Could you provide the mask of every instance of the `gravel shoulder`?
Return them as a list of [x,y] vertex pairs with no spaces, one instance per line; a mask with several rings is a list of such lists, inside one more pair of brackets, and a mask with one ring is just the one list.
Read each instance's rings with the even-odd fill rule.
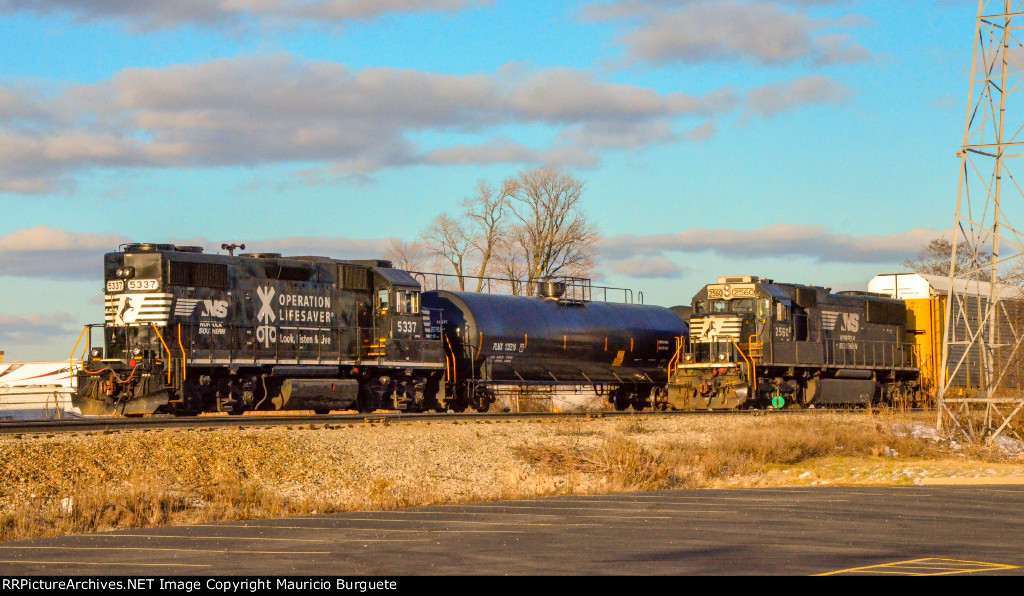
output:
[[0,539],[6,540],[123,528],[166,525],[545,496],[675,488],[725,488],[842,485],[907,485],[933,482],[938,478],[1024,480],[1024,460],[1017,445],[972,448],[945,441],[926,425],[934,418],[856,413],[811,413],[794,415],[709,416],[605,418],[467,422],[459,421],[332,425],[328,428],[256,428],[213,430],[176,430],[0,439]]

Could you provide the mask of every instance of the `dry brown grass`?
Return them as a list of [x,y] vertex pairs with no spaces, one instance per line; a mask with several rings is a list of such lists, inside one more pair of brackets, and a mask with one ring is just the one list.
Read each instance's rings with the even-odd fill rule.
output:
[[909,420],[892,412],[873,415],[833,413],[723,417],[580,419],[505,424],[452,422],[404,425],[356,425],[330,430],[249,429],[208,432],[169,431],[0,441],[0,540],[133,528],[458,503],[548,495],[706,487],[806,485],[805,469],[817,480],[861,484],[912,483],[911,474],[930,476],[967,473],[985,464],[996,474],[1024,475],[1021,462],[992,464],[1003,457],[993,449],[965,448],[953,454],[945,445],[896,436],[892,428]]
[[[569,487],[595,484],[610,490],[654,490],[676,488],[705,488],[721,486],[725,480],[742,478],[745,485],[758,485],[765,481],[769,473],[781,467],[803,466],[812,467],[817,462],[831,461],[838,457],[854,461],[896,457],[907,460],[951,457],[951,451],[944,445],[899,436],[893,432],[893,426],[906,422],[906,417],[890,412],[869,417],[864,414],[764,415],[753,424],[738,424],[728,432],[718,433],[702,440],[687,438],[654,446],[646,445],[637,438],[652,432],[648,419],[638,418],[619,424],[614,434],[604,437],[598,446],[583,444],[579,441],[555,441],[518,447],[517,454],[540,471],[555,477],[570,477]],[[961,449],[961,455],[983,462],[998,460],[1002,455],[990,449]],[[588,482],[580,480],[588,476],[597,478]]]

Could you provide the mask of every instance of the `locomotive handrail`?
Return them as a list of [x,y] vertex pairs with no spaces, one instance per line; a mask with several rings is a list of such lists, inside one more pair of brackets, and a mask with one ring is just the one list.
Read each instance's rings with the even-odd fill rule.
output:
[[171,362],[172,356],[170,350],[159,331],[156,325],[152,323],[150,324],[156,333],[158,338],[163,346],[167,355],[168,363],[166,372],[167,378],[167,383],[170,387],[171,383]]
[[[182,342],[181,335],[181,325],[179,322],[177,331],[179,347],[182,353],[182,390],[184,390],[185,381],[187,377],[187,356]],[[190,334],[190,341],[191,339],[191,332]]]
[[[683,343],[678,336],[676,340],[677,347],[673,356],[670,358],[667,369],[667,378],[670,382],[672,377],[673,366],[678,362],[681,352],[683,345]],[[607,337],[606,340],[607,343]]]
[[747,357],[739,346],[735,339],[732,342],[738,352],[748,364],[751,368],[751,378],[753,387],[754,395],[757,396],[757,383],[756,364],[754,364],[752,360]]
[[[76,379],[75,378],[74,371],[73,359],[78,346],[89,327],[90,326],[86,325],[81,332],[69,356],[69,375],[72,380]],[[83,367],[84,369],[84,362]]]

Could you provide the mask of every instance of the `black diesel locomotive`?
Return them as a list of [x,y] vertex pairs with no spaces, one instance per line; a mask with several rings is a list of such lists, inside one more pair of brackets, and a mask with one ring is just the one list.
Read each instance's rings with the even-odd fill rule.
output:
[[289,410],[396,409],[401,411],[488,409],[495,384],[605,385],[617,404],[638,405],[666,381],[666,364],[686,331],[682,319],[662,307],[563,299],[556,295],[524,297],[422,291],[418,280],[385,261],[345,261],[313,256],[283,257],[278,254],[208,255],[197,247],[132,243],[104,256],[106,315],[103,330],[105,348],[83,362],[73,403],[85,413],[138,415],[161,412],[189,415],[206,411]]
[[753,277],[724,277],[704,288],[693,298],[688,349],[680,349],[670,362],[666,401],[661,406],[676,409],[728,409],[746,407],[825,404],[905,403],[919,395],[919,371],[913,344],[907,341],[907,308],[903,301],[864,292],[831,293],[828,288],[774,282]]
[[86,414],[108,413],[141,414],[165,411],[188,415],[210,410],[237,413],[252,409],[313,410],[320,412],[351,407],[367,411],[387,405],[401,410],[440,407],[435,398],[446,360],[437,337],[431,337],[419,307],[420,286],[408,273],[393,269],[387,261],[340,261],[322,257],[285,257],[267,252],[237,256],[202,254],[202,248],[152,244],[132,244],[105,255],[106,313],[103,332],[107,358],[83,363],[75,404]]

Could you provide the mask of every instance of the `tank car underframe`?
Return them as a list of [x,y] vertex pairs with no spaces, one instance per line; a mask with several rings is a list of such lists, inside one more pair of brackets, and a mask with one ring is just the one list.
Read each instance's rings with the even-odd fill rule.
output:
[[545,389],[564,386],[590,387],[596,396],[606,396],[608,402],[614,406],[616,410],[623,411],[632,408],[637,411],[641,411],[650,406],[663,410],[669,409],[665,388],[651,383],[622,381],[618,383],[585,383],[533,381],[491,381],[476,379],[454,383],[445,383],[446,399],[440,402],[440,411],[451,410],[459,413],[471,408],[485,413],[496,400],[496,388],[511,387],[521,390],[528,388],[538,388]]
[[[822,405],[869,405],[883,403],[894,405],[913,404],[920,398],[920,390],[917,368],[877,369],[851,369],[787,366],[758,366],[756,385],[750,377],[746,364],[727,362],[718,364],[680,366],[666,388],[668,408],[679,410],[709,409],[717,410],[773,407],[773,398],[782,397],[775,404],[807,406]],[[823,381],[829,388],[828,392],[823,391]]]

